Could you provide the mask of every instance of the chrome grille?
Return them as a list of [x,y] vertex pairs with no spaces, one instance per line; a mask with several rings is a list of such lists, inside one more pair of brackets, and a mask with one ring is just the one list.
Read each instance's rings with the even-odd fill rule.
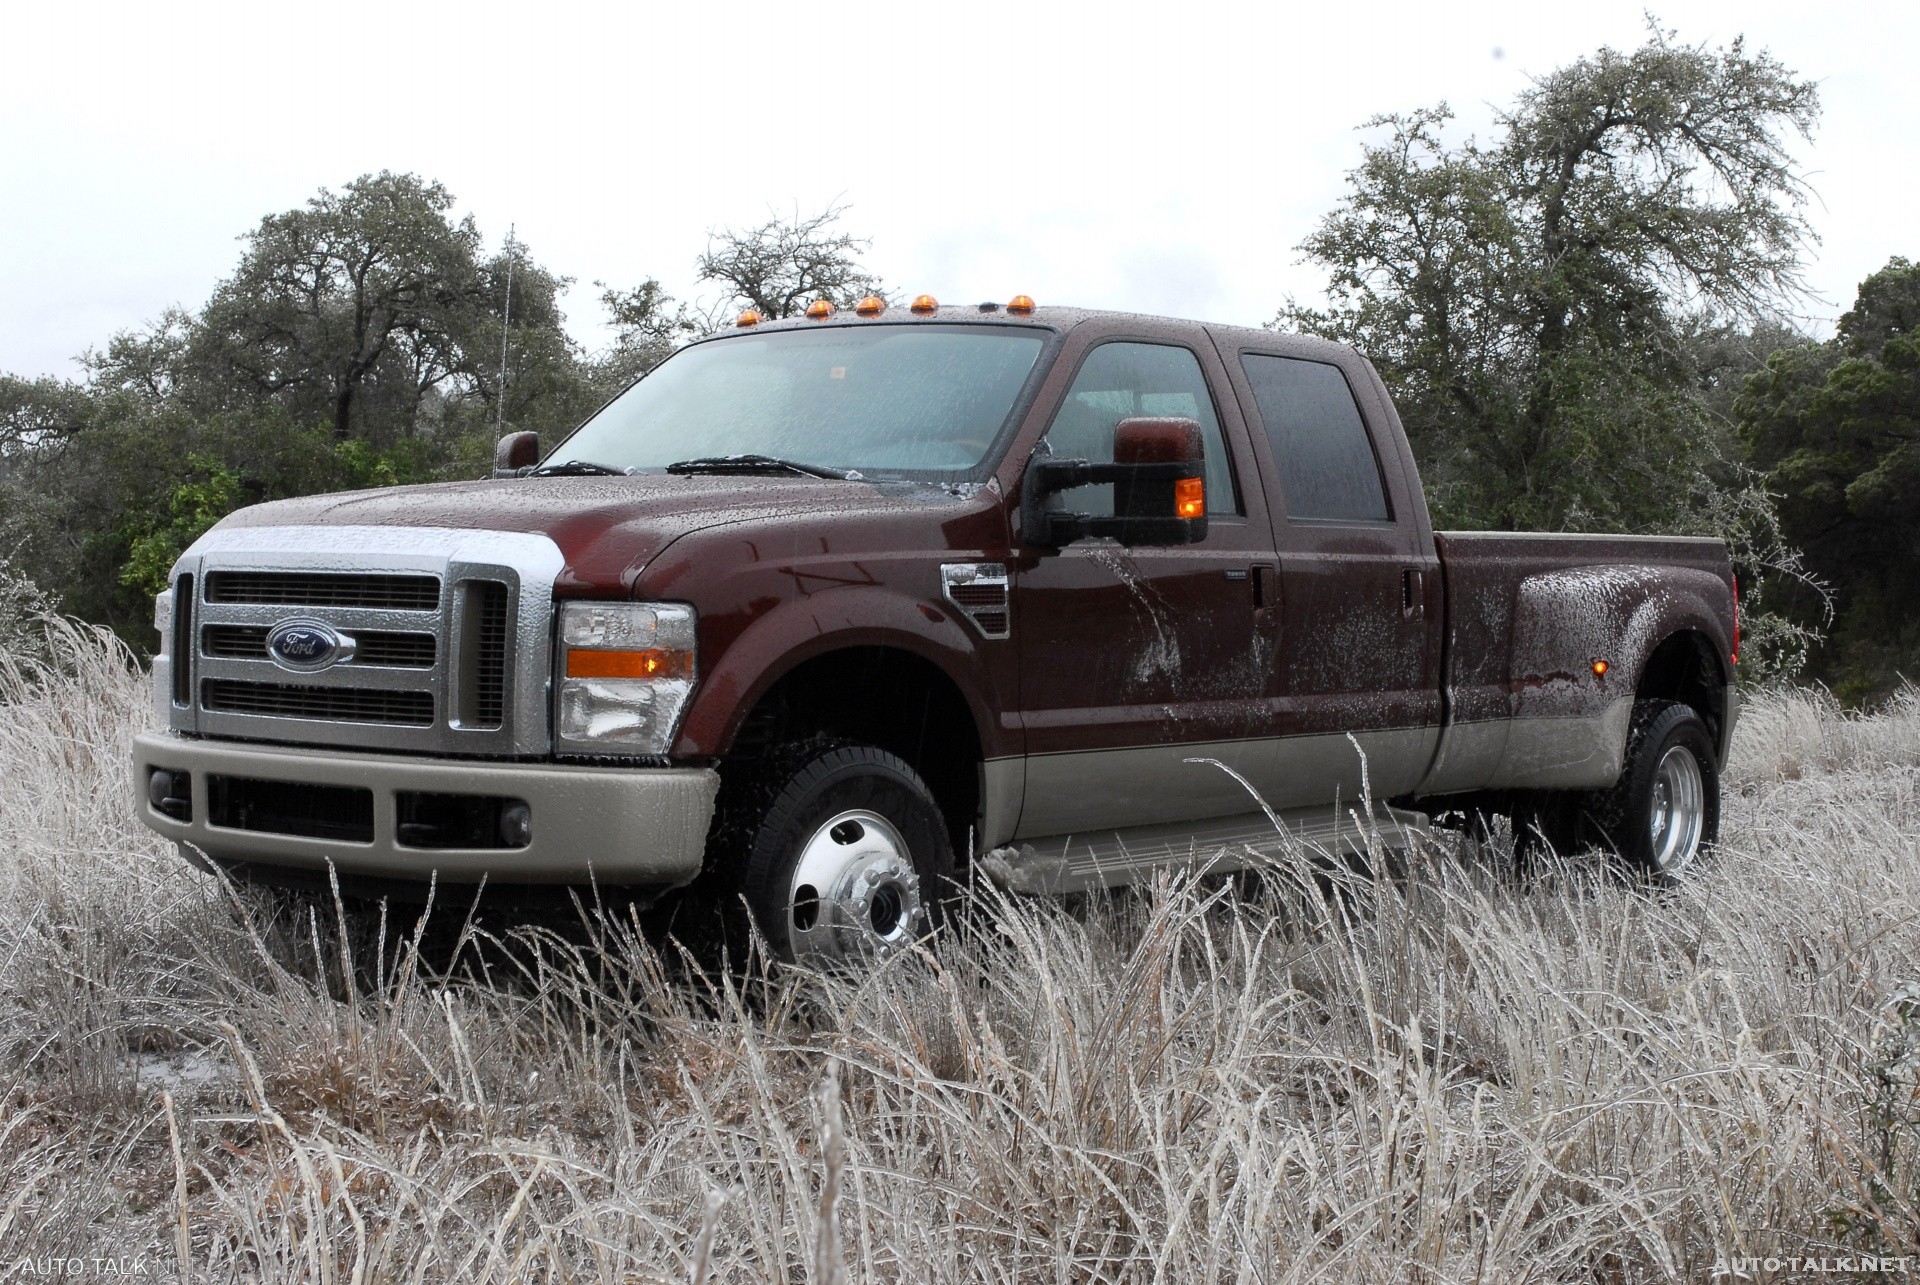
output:
[[434,611],[439,605],[439,581],[436,577],[411,575],[218,571],[208,574],[206,602],[217,604],[256,604],[355,607],[393,610]]
[[[565,565],[556,546],[542,535],[434,528],[266,527],[214,531],[197,543],[176,567],[175,631],[168,685],[178,698],[167,715],[172,728],[201,735],[374,751],[484,755],[538,755],[550,749],[547,675],[550,662],[553,582]],[[353,641],[306,668],[268,653],[272,631],[293,624]]]

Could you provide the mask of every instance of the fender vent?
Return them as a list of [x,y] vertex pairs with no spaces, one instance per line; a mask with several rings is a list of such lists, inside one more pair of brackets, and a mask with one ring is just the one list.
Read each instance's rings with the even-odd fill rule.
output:
[[988,639],[1006,639],[1010,633],[1010,602],[1009,579],[1004,563],[979,563],[975,564],[943,564],[941,570],[945,597]]

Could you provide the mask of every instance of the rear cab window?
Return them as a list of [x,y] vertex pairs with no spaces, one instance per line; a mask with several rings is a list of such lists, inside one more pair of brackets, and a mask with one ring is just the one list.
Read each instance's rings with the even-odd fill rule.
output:
[[1288,520],[1381,524],[1394,521],[1379,460],[1352,390],[1340,368],[1332,363],[1244,351],[1239,360],[1270,444]]

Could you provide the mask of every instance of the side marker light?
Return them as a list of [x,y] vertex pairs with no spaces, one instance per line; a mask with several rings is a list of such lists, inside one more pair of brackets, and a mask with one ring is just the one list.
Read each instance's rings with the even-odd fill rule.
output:
[[1608,671],[1610,667],[1608,662],[1604,660],[1596,660],[1592,662],[1592,671],[1596,677],[1603,677]]

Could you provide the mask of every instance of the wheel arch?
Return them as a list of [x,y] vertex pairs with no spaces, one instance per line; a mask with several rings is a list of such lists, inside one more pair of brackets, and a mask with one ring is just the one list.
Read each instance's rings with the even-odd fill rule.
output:
[[1724,766],[1730,719],[1729,676],[1713,641],[1702,629],[1687,627],[1668,633],[1649,653],[1636,676],[1634,700],[1661,699],[1675,701],[1693,708],[1706,724]]
[[975,701],[964,684],[940,663],[898,636],[841,636],[827,645],[796,649],[764,673],[751,699],[743,702],[723,752],[722,764],[748,762],[787,740],[822,733],[885,750],[904,760],[927,784],[948,823],[956,858],[965,861],[968,832],[978,823],[986,799],[984,738]]

